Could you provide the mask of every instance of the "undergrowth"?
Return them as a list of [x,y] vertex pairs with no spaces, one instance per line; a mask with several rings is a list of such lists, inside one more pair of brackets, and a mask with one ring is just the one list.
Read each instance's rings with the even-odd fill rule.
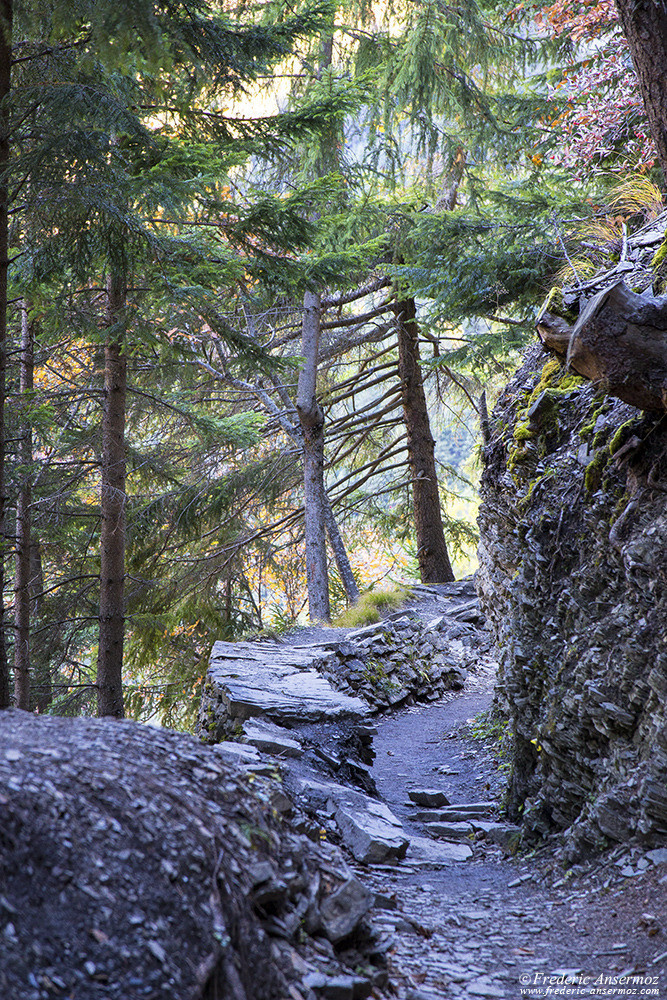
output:
[[468,732],[471,737],[492,744],[494,748],[499,761],[499,770],[507,771],[510,767],[511,731],[509,721],[501,717],[495,709],[492,708],[479,714],[468,725]]
[[372,624],[380,621],[383,613],[398,607],[409,597],[409,591],[403,587],[396,586],[389,590],[369,590],[363,593],[356,604],[337,616],[332,623],[336,627],[358,627],[368,624]]

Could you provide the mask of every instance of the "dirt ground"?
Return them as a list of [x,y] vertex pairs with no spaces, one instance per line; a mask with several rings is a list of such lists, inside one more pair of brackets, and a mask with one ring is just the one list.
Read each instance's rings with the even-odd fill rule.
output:
[[[386,902],[381,921],[390,940],[391,967],[402,1000],[457,1000],[461,998],[495,997],[512,999],[548,996],[667,997],[667,863],[653,864],[640,846],[625,845],[584,864],[565,868],[557,859],[556,844],[507,857],[500,848],[480,840],[474,843],[472,859],[436,867],[403,863],[395,868],[359,870],[361,875]],[[443,788],[453,804],[503,797],[506,769],[495,740],[475,737],[468,721],[488,709],[492,701],[493,674],[489,670],[471,675],[462,694],[429,706],[411,707],[381,721],[374,743],[377,754],[373,772],[380,793],[411,833],[425,834],[413,820],[407,792],[414,787]]]

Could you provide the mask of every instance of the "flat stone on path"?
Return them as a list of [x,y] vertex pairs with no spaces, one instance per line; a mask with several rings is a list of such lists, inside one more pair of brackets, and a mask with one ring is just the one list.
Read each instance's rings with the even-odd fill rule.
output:
[[458,840],[466,838],[474,832],[471,824],[463,822],[453,822],[449,823],[426,823],[426,829],[429,835],[435,838],[441,838],[454,840]]
[[443,810],[443,814],[445,814],[447,819],[458,819],[459,816],[468,818],[485,816],[493,812],[497,807],[497,802],[482,802],[460,803],[451,804]]
[[406,858],[409,863],[427,864],[440,867],[451,863],[466,861],[472,857],[473,853],[471,846],[467,844],[443,841],[435,842],[429,838],[418,836],[411,836]]
[[418,805],[433,808],[450,805],[450,801],[448,795],[441,789],[431,789],[417,788],[408,791],[408,795],[412,802]]
[[327,658],[321,649],[295,648],[273,643],[231,643],[217,642],[214,646],[206,680],[220,696],[230,719],[244,721],[252,717],[265,716],[277,723],[294,723],[328,721],[344,718],[363,718],[369,714],[369,707],[362,699],[348,696],[337,691],[317,670]]
[[303,756],[303,748],[298,741],[290,737],[288,731],[281,727],[266,721],[255,719],[244,724],[243,731],[248,743],[260,750],[272,754],[287,757],[299,758]]

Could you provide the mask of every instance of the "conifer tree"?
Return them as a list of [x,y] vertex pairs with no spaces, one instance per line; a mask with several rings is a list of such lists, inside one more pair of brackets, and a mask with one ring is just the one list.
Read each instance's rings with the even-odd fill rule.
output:
[[11,90],[11,64],[13,32],[13,0],[2,0],[0,7],[0,709],[8,707],[10,702],[9,679],[5,626],[5,609],[4,592],[7,551],[6,510],[6,470],[5,419],[7,348],[8,271],[9,263],[9,188],[7,173],[10,154],[10,132],[9,101]]
[[[21,86],[11,95],[9,69],[13,40],[4,32],[5,97],[0,147],[3,187],[0,211],[0,286],[6,330],[8,244],[9,178],[22,197],[17,218],[30,221],[15,231],[33,242],[20,248],[35,262],[31,276],[24,271],[23,284],[61,275],[71,291],[106,280],[108,287],[106,321],[98,312],[98,338],[106,333],[102,468],[102,546],[99,662],[98,669],[99,711],[104,714],[122,715],[121,667],[125,611],[125,401],[128,275],[147,275],[166,286],[189,283],[192,298],[193,270],[182,267],[188,259],[203,273],[204,254],[211,249],[188,228],[201,206],[216,207],[214,172],[219,176],[251,150],[270,149],[286,132],[280,115],[270,121],[232,120],[201,102],[242,87],[289,50],[295,38],[317,25],[320,16],[311,12],[273,24],[235,24],[222,11],[203,2],[165,4],[157,15],[152,4],[82,3],[55,4],[48,24],[26,15],[21,46]],[[271,224],[251,209],[235,226],[246,247],[271,237]],[[219,256],[217,275],[209,268],[207,287],[198,292],[201,299],[238,270],[231,254]],[[291,115],[289,126],[295,133],[319,127],[318,112]],[[262,349],[232,334],[236,349],[258,359]],[[0,705],[8,704],[8,671],[0,669]],[[273,221],[279,231],[284,221],[276,211]],[[266,255],[256,255],[261,270],[266,267]],[[219,223],[210,219],[203,222],[217,231]],[[203,304],[198,317],[203,324],[207,309]],[[132,338],[141,340],[141,329],[133,330]],[[136,320],[138,299],[132,305]]]

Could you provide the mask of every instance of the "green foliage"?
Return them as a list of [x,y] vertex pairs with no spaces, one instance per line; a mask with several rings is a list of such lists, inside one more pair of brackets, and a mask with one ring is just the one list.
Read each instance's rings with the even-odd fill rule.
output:
[[[384,274],[419,301],[419,323],[437,355],[423,371],[447,406],[469,401],[514,358],[532,331],[535,307],[562,261],[554,211],[582,215],[585,190],[562,187],[562,176],[548,164],[544,46],[521,36],[527,23],[509,26],[505,10],[490,2],[396,7],[270,4],[233,11],[207,0],[17,4],[16,32],[20,51],[11,103],[12,156],[7,181],[15,196],[12,214],[11,298],[27,298],[39,324],[38,391],[14,412],[32,422],[35,439],[35,528],[45,585],[35,615],[35,671],[60,683],[51,706],[59,711],[89,708],[94,674],[98,576],[101,347],[115,331],[124,335],[130,374],[127,417],[128,711],[181,727],[191,724],[211,643],[257,627],[268,591],[265,575],[299,545],[298,443],[283,433],[278,416],[262,417],[252,390],[280,382],[279,414],[293,420],[299,297],[307,287],[334,293]],[[352,526],[410,550],[408,475],[392,468],[399,427],[370,421],[327,473]],[[332,395],[340,377],[390,357],[385,339],[336,354],[326,329]],[[337,621],[350,625],[376,620],[407,595],[373,590]],[[120,268],[128,277],[128,307],[114,328],[104,309],[107,279]],[[445,515],[449,539],[463,550],[475,543],[474,529],[457,508]],[[387,311],[357,324],[343,304],[337,313],[355,337],[382,337]],[[471,490],[453,461],[442,494],[450,506]],[[346,475],[359,474],[387,447],[387,468],[345,493]],[[360,399],[333,405],[328,420],[379,399],[376,388]],[[271,611],[278,630],[292,624],[298,602]],[[266,93],[288,110],[254,116]],[[542,386],[555,395],[573,388],[562,373]],[[331,582],[335,610],[345,603],[336,574]],[[25,469],[17,465],[9,479],[12,493]],[[275,542],[279,524],[290,540]]]
[[390,590],[371,589],[360,595],[359,601],[336,617],[332,623],[337,627],[359,627],[363,625],[375,623],[381,620],[382,614],[399,607],[409,597],[409,591],[402,587],[395,586]]

